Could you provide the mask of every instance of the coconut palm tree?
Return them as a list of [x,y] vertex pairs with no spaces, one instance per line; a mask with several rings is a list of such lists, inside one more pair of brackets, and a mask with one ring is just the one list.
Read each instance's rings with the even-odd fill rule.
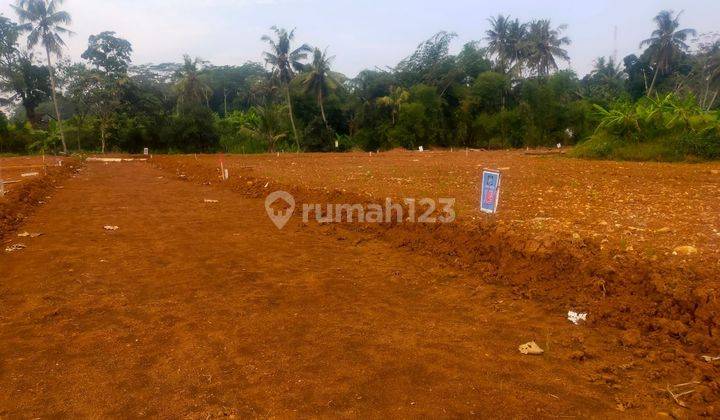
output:
[[707,91],[705,96],[707,96],[707,92],[709,92],[711,86],[715,86],[716,88],[711,100],[709,102],[703,101],[708,103],[707,104],[706,110],[710,110],[714,104],[720,90],[720,51],[717,51],[708,61]]
[[294,119],[289,85],[296,73],[303,70],[304,66],[301,61],[307,59],[307,54],[312,51],[311,47],[305,44],[296,49],[291,49],[291,44],[294,38],[295,28],[289,32],[285,29],[274,26],[270,28],[275,34],[276,40],[265,34],[261,39],[269,44],[270,50],[264,53],[266,63],[272,66],[274,79],[284,88],[289,115],[297,148],[300,149],[299,140]]
[[617,86],[621,87],[626,77],[624,72],[619,64],[615,62],[614,57],[605,58],[607,57],[599,57],[596,61],[593,69],[589,74],[590,78],[602,85],[607,86]]
[[601,101],[607,104],[616,100],[624,92],[626,76],[620,65],[616,63],[614,57],[599,57],[595,62],[594,68],[590,72],[583,80],[586,92],[593,97],[594,101]]
[[210,87],[199,77],[199,70],[204,61],[199,58],[192,59],[189,55],[185,55],[183,66],[178,72],[179,79],[175,86],[178,95],[177,104],[178,113],[191,106],[203,105],[207,106],[209,101],[209,96],[212,92]]
[[65,45],[62,35],[69,35],[73,33],[64,26],[71,24],[71,16],[66,12],[58,9],[64,0],[18,0],[17,5],[13,6],[18,16],[24,30],[30,30],[27,40],[29,50],[40,44],[45,48],[47,62],[51,83],[52,95],[59,131],[64,153],[67,154],[67,147],[62,127],[62,121],[56,95],[56,82],[50,54],[54,54],[59,58],[62,54],[62,50]]
[[697,32],[693,29],[678,29],[681,12],[676,15],[671,11],[667,10],[662,10],[654,19],[658,29],[653,31],[651,38],[642,41],[640,47],[649,46],[654,54],[655,58],[655,72],[650,86],[647,92],[647,96],[650,96],[655,86],[658,74],[661,72],[665,72],[670,68],[670,64],[673,57],[682,52],[686,51],[689,47],[685,42],[689,36],[695,36]]
[[391,113],[392,125],[394,126],[396,122],[397,115],[399,114],[401,106],[405,103],[409,101],[410,97],[410,92],[405,89],[400,87],[391,88],[391,93],[387,96],[381,97],[376,100],[379,105],[389,107],[391,108]]
[[268,152],[274,152],[278,141],[287,136],[283,131],[283,123],[281,115],[284,111],[281,106],[275,106],[269,105],[267,106],[260,106],[252,108],[258,119],[249,122],[246,127],[262,139],[267,142],[268,148]]
[[334,60],[334,56],[330,57],[327,56],[327,48],[324,52],[315,47],[312,62],[308,67],[308,71],[304,76],[303,83],[307,93],[313,93],[316,97],[321,111],[321,115],[326,128],[329,129],[328,124],[324,110],[324,98],[327,97],[328,91],[337,89],[338,84],[330,70],[330,63]]
[[572,43],[568,37],[561,37],[561,33],[567,28],[564,24],[555,29],[551,28],[551,21],[544,19],[534,21],[529,24],[526,42],[528,65],[535,71],[536,75],[543,77],[549,75],[551,71],[558,69],[556,58],[569,62],[570,60],[568,53],[563,47]]
[[496,57],[499,69],[503,73],[514,73],[518,75],[522,72],[524,44],[527,28],[526,24],[521,24],[518,19],[511,20],[509,16],[498,15],[497,17],[490,18],[491,29],[486,32],[486,39],[488,42],[488,52]]

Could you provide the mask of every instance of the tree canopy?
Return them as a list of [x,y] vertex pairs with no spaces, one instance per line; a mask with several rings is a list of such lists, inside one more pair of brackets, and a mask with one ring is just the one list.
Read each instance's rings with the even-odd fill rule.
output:
[[[62,52],[71,17],[59,9],[62,1],[22,0],[15,5],[19,22],[0,17],[0,85],[2,104],[14,110],[0,139],[20,151],[28,151],[38,137],[45,136],[51,148],[63,145],[65,134],[74,139],[73,149],[138,151],[145,147],[169,151],[225,151],[229,152],[366,150],[427,147],[499,148],[572,144],[596,137],[603,127],[615,127],[605,119],[620,115],[630,119],[636,102],[672,95],[665,103],[683,115],[666,121],[666,125],[685,119],[692,128],[689,102],[705,113],[696,118],[711,121],[720,101],[720,37],[681,27],[681,13],[662,11],[653,19],[656,29],[642,42],[643,52],[623,58],[598,57],[592,70],[582,78],[563,67],[570,62],[566,27],[541,18],[524,22],[507,15],[492,16],[483,38],[456,46],[457,34],[446,30],[431,35],[394,66],[367,69],[350,78],[333,70],[335,55],[297,40],[303,33],[274,26],[261,38],[267,49],[257,61],[219,66],[187,55],[175,63],[132,63],[133,45],[116,32],[106,30],[90,36],[80,63],[63,60],[54,66],[50,57]],[[713,138],[715,131],[703,128],[701,143]],[[46,56],[43,64],[32,53],[41,48]]]

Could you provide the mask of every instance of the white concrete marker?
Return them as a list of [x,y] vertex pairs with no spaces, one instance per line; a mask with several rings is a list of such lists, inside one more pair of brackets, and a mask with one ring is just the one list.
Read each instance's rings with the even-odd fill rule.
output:
[[422,152],[424,151],[424,147],[423,146],[419,146],[419,151]]
[[143,149],[143,154],[147,156],[148,154],[149,156],[149,147],[148,149],[147,147]]

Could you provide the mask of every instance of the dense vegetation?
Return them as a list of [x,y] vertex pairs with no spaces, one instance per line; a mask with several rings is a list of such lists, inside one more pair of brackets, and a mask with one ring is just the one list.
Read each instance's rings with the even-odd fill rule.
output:
[[262,61],[233,66],[215,66],[198,58],[184,57],[183,63],[132,64],[132,44],[110,31],[90,36],[80,64],[60,59],[71,16],[60,10],[61,0],[19,0],[15,8],[19,22],[0,16],[0,89],[7,115],[0,113],[0,152],[67,151],[79,150],[139,152],[145,146],[157,151],[221,151],[247,153],[281,150],[326,151],[331,150],[448,147],[497,148],[546,146],[584,142],[574,150],[577,155],[602,158],[653,159],[720,158],[720,126],[717,95],[720,88],[720,42],[717,37],[679,28],[679,16],[665,10],[654,17],[658,28],[641,45],[646,48],[640,56],[629,55],[620,66],[613,58],[598,58],[594,71],[580,79],[573,71],[559,70],[558,62],[570,60],[564,48],[572,42],[563,35],[565,28],[542,19],[525,23],[503,16],[489,19],[491,28],[482,40],[465,44],[456,56],[449,53],[455,34],[446,31],[435,34],[393,68],[363,70],[354,79],[332,71],[333,55],[296,41],[296,32],[274,27],[262,38],[268,45]]

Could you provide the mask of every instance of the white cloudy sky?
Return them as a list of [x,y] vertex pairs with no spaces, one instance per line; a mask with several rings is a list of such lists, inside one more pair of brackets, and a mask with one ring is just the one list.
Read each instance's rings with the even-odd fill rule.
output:
[[[133,43],[135,63],[179,61],[184,53],[198,56],[217,64],[238,64],[250,60],[260,61],[264,46],[259,38],[273,25],[297,28],[297,40],[328,49],[336,56],[335,69],[352,77],[364,68],[391,66],[412,52],[418,43],[440,30],[456,31],[459,36],[453,47],[457,51],[464,42],[483,38],[488,26],[487,17],[503,13],[525,20],[536,18],[550,18],[555,25],[568,24],[567,35],[574,41],[569,49],[572,60],[571,67],[581,75],[588,71],[597,56],[613,54],[615,44],[613,34],[615,26],[618,32],[617,50],[620,57],[637,51],[638,43],[653,30],[652,17],[661,9],[685,10],[682,20],[683,27],[692,27],[701,32],[720,31],[720,0],[623,0],[567,1],[507,0],[503,1],[469,0],[233,0],[66,0],[63,8],[73,15],[72,29],[77,33],[68,40],[68,56],[78,61],[89,35],[111,29]],[[7,0],[0,5],[0,14],[15,18],[14,13]]]

